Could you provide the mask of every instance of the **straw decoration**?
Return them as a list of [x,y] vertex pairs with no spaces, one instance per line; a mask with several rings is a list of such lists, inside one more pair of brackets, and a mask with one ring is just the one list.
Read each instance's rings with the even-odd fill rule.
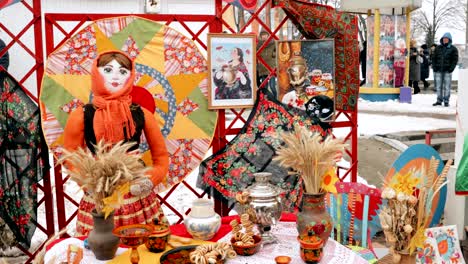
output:
[[64,150],[64,154],[59,161],[61,163],[71,167],[69,171],[70,177],[75,182],[93,199],[95,206],[97,212],[104,212],[106,217],[116,208],[118,207],[123,199],[123,195],[129,191],[130,182],[144,177],[148,169],[144,167],[140,160],[142,155],[134,151],[129,153],[129,149],[136,143],[126,143],[120,142],[114,145],[103,143],[105,142],[101,141],[95,146],[95,154],[81,148],[75,151],[70,151]]
[[[381,211],[379,216],[384,233],[394,260],[401,259],[400,253],[406,253],[413,254],[417,248],[422,248],[426,238],[424,232],[430,223],[434,199],[442,188],[447,184],[447,173],[453,160],[449,160],[439,176],[436,171],[440,162],[433,157],[430,161],[428,167],[423,167],[418,170],[414,169],[405,174],[396,174],[392,183],[386,182],[382,194],[382,198],[387,199],[388,203]],[[415,197],[415,191],[417,186],[419,186],[419,194]]]
[[281,167],[294,170],[292,174],[298,174],[302,179],[304,183],[306,193],[317,193],[321,192],[321,186],[323,177],[336,163],[335,158],[337,154],[342,152],[346,145],[340,140],[329,137],[323,139],[319,133],[309,131],[306,127],[295,125],[294,131],[288,132],[280,132],[279,136],[285,143],[276,150],[276,156],[272,159],[278,162]]

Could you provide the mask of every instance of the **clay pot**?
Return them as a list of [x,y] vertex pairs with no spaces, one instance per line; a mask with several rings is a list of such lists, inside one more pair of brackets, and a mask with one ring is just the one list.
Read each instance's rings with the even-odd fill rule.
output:
[[114,213],[110,214],[107,218],[104,218],[104,214],[99,214],[94,211],[92,213],[94,223],[93,228],[90,232],[88,236],[88,244],[91,250],[95,254],[96,259],[101,260],[108,260],[113,259],[118,248],[119,244],[119,238],[112,233],[114,226]]
[[254,242],[254,244],[252,245],[238,245],[234,237],[231,238],[231,243],[234,250],[238,255],[246,256],[250,256],[258,252],[261,246],[261,243],[262,239],[260,236],[256,235],[253,236]]
[[193,238],[201,240],[209,240],[215,236],[219,229],[221,225],[221,218],[219,214],[215,213],[214,208],[213,202],[207,199],[200,198],[193,201],[193,202],[190,214],[184,218],[184,222],[187,232],[191,234]]

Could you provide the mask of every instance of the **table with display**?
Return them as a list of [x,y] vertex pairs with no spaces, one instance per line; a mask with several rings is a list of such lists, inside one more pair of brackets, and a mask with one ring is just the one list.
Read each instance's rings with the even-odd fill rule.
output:
[[[281,255],[286,255],[292,258],[291,264],[298,263],[304,263],[301,259],[299,253],[299,245],[294,214],[284,213],[282,217],[277,225],[273,227],[272,231],[279,241],[277,244],[270,244],[264,245],[254,256],[239,256],[226,262],[227,264],[246,263],[275,263],[274,257]],[[351,250],[340,244],[333,239],[329,239],[324,249],[323,257],[320,263],[338,264],[347,263],[363,264],[368,262],[363,259]],[[66,255],[68,245],[73,244],[83,248],[83,237],[79,238],[70,238],[54,241],[47,249],[44,263],[48,264],[66,262]],[[130,249],[123,247],[119,247],[115,259],[108,261],[100,261],[96,260],[93,253],[89,249],[84,249],[81,264],[92,263],[129,263]],[[222,218],[222,223],[220,229],[217,233],[210,241],[215,242],[229,242],[231,235],[231,230],[230,221],[240,217],[236,216],[228,216]],[[159,263],[159,257],[164,253],[150,253],[144,245],[139,247],[140,259],[140,263]],[[184,224],[177,224],[170,227],[172,234],[184,237],[191,237],[186,230]],[[208,242],[193,240],[190,244],[194,245]],[[167,250],[172,249],[168,245]]]

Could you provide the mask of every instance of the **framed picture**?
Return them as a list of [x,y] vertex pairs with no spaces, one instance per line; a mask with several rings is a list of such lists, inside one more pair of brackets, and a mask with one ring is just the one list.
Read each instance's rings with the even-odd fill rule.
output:
[[256,73],[256,52],[255,48],[256,34],[208,34],[208,53],[209,85],[208,96],[209,102],[208,109],[244,108],[252,107],[255,101]]
[[335,116],[335,62],[334,39],[322,39],[324,40],[280,41],[277,42],[277,93],[280,101],[284,104],[304,110],[311,116],[319,119],[324,122],[333,121]]

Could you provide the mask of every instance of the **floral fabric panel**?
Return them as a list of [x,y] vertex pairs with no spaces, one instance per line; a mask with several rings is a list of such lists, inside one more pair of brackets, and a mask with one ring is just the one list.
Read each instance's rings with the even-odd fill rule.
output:
[[41,180],[45,169],[48,168],[48,151],[42,139],[38,107],[24,91],[20,84],[6,72],[0,72],[0,181],[0,236],[0,249],[5,249],[19,244],[28,249],[36,227],[33,222],[37,222],[37,182]]
[[[171,168],[162,183],[156,187],[158,192],[166,190],[185,179],[189,172],[198,166],[208,150],[213,137],[217,118],[217,112],[207,110],[207,64],[203,55],[191,39],[167,26],[153,21],[133,16],[125,16],[98,20],[85,27],[48,56],[40,97],[40,105],[42,113],[42,119],[46,141],[55,156],[61,156],[63,144],[63,130],[69,115],[77,106],[89,103],[92,97],[90,72],[92,63],[99,53],[110,50],[121,50],[133,58],[135,62],[136,77],[134,85],[144,88],[153,96],[156,105],[155,116],[159,123],[170,155]],[[144,134],[140,146],[145,164],[151,164],[151,154]]]
[[301,182],[296,175],[289,175],[287,171],[272,160],[276,150],[283,142],[279,135],[280,131],[288,131],[293,129],[294,124],[299,124],[325,135],[329,132],[327,125],[320,126],[317,121],[310,119],[304,111],[298,109],[285,106],[275,99],[263,89],[259,89],[256,103],[246,123],[237,136],[218,152],[201,163],[197,187],[204,188],[211,186],[232,201],[236,194],[246,189],[254,180],[253,174],[257,172],[272,172],[271,183],[282,189],[284,211],[293,211],[298,205],[298,197],[302,195]]
[[359,93],[359,64],[358,29],[357,18],[349,13],[338,12],[331,7],[319,4],[309,3],[299,0],[273,0],[273,6],[281,7],[304,36],[308,39],[313,39],[334,38],[335,44],[335,84],[335,106],[337,110],[346,111],[356,111],[357,100]]
[[446,226],[430,228],[426,229],[425,234],[427,238],[424,244],[424,248],[418,251],[417,256],[417,263],[425,264],[427,263],[448,264],[455,263],[462,264],[466,264],[460,247],[460,242],[458,236],[457,229],[456,225],[449,225],[451,226]]

